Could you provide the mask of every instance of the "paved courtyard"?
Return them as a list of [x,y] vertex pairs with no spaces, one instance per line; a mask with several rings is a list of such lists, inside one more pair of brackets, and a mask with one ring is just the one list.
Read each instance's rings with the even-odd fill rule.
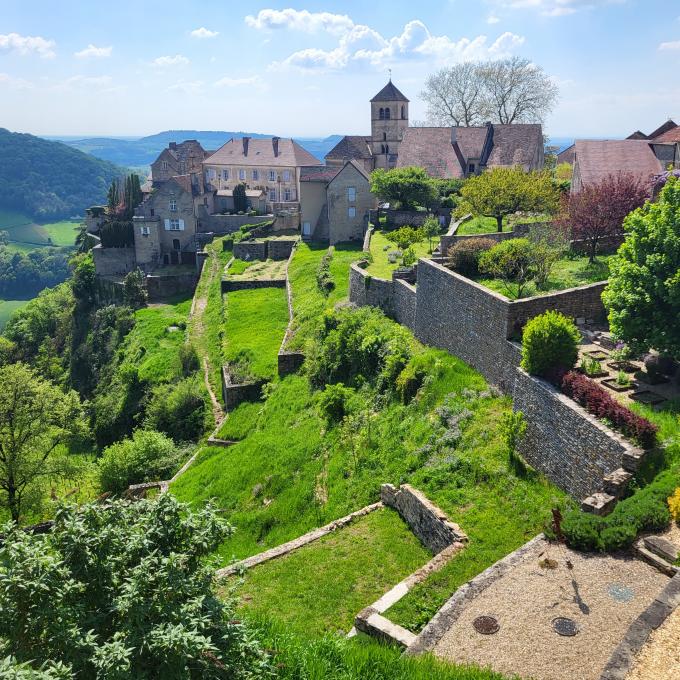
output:
[[[432,650],[435,655],[460,663],[470,662],[491,667],[497,671],[537,680],[597,680],[614,649],[624,636],[630,624],[652,601],[669,581],[668,577],[640,560],[625,556],[589,555],[539,541],[520,561],[471,599]],[[492,616],[498,621],[499,629],[495,634],[480,634],[472,624],[480,616]],[[560,636],[554,629],[554,620],[559,617],[569,619],[575,624],[576,632],[573,636]]]

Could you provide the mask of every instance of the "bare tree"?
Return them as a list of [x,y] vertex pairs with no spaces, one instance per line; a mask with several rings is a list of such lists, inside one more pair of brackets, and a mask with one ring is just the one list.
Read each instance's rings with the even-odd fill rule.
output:
[[482,122],[484,95],[484,82],[483,75],[477,65],[468,62],[459,64],[449,68],[443,69],[428,77],[425,84],[425,89],[421,92],[421,96],[428,105],[427,114],[428,121],[436,125],[465,126],[471,126]]
[[547,114],[553,109],[558,97],[558,88],[540,67],[526,59],[517,57],[488,62],[479,65],[484,84],[484,104],[490,120],[502,124],[542,122]]
[[487,120],[500,124],[542,122],[547,114],[553,109],[558,97],[558,89],[542,69],[526,59],[513,57],[508,59],[478,63],[462,63],[439,71],[428,77],[421,96],[427,105],[427,118],[429,123],[435,125],[468,126],[478,125]]

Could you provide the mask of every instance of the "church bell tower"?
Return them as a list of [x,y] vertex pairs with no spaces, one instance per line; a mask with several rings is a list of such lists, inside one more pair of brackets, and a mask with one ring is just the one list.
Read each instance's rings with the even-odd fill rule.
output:
[[403,137],[404,131],[408,126],[408,109],[409,101],[392,82],[390,77],[388,84],[377,94],[371,100],[371,149],[374,159],[375,168],[383,168],[388,169],[396,166],[399,145]]

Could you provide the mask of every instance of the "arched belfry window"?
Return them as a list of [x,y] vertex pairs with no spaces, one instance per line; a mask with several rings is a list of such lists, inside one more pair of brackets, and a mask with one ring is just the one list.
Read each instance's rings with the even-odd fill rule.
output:
[[404,120],[406,119],[405,112],[405,107],[403,104],[401,107],[401,119]]
[[381,107],[379,110],[379,119],[382,120],[385,118],[385,109]]
[[391,117],[391,112],[390,108],[385,108],[385,119],[390,119]]
[[386,141],[386,132],[383,132],[383,141]]
[[389,146],[387,145],[385,145],[385,154],[389,154]]

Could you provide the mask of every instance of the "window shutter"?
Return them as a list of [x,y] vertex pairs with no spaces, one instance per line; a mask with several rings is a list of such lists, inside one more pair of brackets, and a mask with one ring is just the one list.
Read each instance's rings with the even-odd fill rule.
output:
[[169,219],[165,219],[164,222],[164,226],[166,231],[169,231],[170,229],[170,221]]
[[184,230],[185,226],[184,225],[184,221],[185,220],[181,219],[179,221],[179,228],[180,230]]

